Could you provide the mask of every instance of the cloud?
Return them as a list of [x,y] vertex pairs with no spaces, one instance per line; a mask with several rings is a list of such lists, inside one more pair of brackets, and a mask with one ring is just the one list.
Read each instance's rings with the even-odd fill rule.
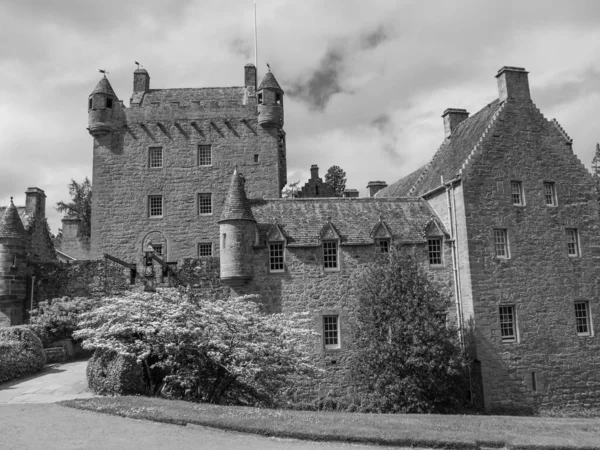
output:
[[359,41],[361,48],[368,50],[373,49],[377,47],[384,42],[389,38],[388,32],[384,26],[379,26],[376,30],[371,31],[360,37]]

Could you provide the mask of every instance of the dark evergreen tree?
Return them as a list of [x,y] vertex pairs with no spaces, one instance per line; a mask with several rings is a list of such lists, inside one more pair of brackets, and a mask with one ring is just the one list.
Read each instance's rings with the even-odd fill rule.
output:
[[338,166],[336,165],[330,167],[327,171],[325,175],[325,182],[334,192],[336,196],[341,197],[346,187],[346,172]]
[[595,155],[592,161],[593,175],[594,179],[596,183],[596,191],[598,195],[599,201],[600,203],[600,144],[597,142],[596,147]]
[[55,209],[59,212],[64,212],[69,216],[79,218],[81,221],[81,227],[80,229],[83,236],[90,237],[91,235],[91,222],[92,200],[92,186],[90,180],[86,177],[83,182],[79,183],[72,179],[70,184],[68,186],[71,200],[68,204],[62,201],[57,202]]

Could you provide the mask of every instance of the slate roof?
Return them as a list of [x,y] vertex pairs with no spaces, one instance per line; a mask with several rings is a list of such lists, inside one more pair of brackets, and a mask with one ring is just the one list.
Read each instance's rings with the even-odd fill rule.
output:
[[[21,221],[26,229],[28,229],[30,223],[31,217],[26,211],[26,207],[24,206],[15,206],[20,217]],[[6,206],[0,206],[0,218],[3,216],[8,207]]]
[[392,232],[393,239],[399,242],[424,242],[423,230],[430,218],[436,215],[424,199],[407,197],[383,199],[371,198],[347,198],[251,199],[250,204],[259,229],[261,244],[277,223],[286,235],[289,246],[317,246],[321,244],[319,237],[323,228],[331,217],[331,223],[340,234],[341,245],[364,245],[373,243],[371,233],[381,218]]
[[391,197],[405,195],[419,196],[439,186],[441,177],[446,181],[455,179],[465,161],[483,134],[500,107],[500,100],[496,100],[459,124],[454,131],[450,139],[445,139],[439,149],[433,157],[429,164],[412,173],[377,193],[377,197]]
[[258,90],[260,90],[266,88],[274,88],[283,91],[272,73],[270,71],[265,74],[265,75],[263,79],[258,88]]
[[11,204],[6,208],[2,215],[0,219],[0,237],[7,238],[23,238],[26,236],[25,229],[21,220],[19,213],[17,209],[14,205],[11,199]]
[[164,89],[151,89],[145,93],[141,93],[143,97],[143,104],[146,105],[153,103],[167,104],[171,102],[187,102],[226,101],[233,102],[241,104],[244,98],[246,91],[246,87],[210,87],[208,88],[186,88]]
[[95,94],[99,93],[111,95],[117,97],[110,83],[106,77],[102,77],[94,89],[91,94]]
[[236,167],[233,173],[228,193],[226,198],[221,216],[219,222],[227,220],[242,220],[255,221],[254,217],[245,193],[244,185],[244,181],[242,177],[238,172]]

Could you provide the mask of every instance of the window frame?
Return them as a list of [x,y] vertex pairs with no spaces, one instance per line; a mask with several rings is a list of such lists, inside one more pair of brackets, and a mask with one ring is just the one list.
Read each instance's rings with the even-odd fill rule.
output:
[[[268,251],[269,265],[269,273],[285,273],[285,241],[269,241],[267,244]],[[280,246],[281,255],[273,255],[273,247]],[[274,265],[281,268],[273,269]]]
[[[209,216],[213,215],[214,210],[213,205],[213,200],[212,193],[210,192],[203,192],[201,193],[197,193],[197,214],[200,216]],[[201,212],[201,208],[207,206],[201,202],[201,198],[207,198],[201,196],[208,196],[208,197],[210,201],[210,212]]]
[[[323,314],[321,319],[322,325],[322,336],[323,348],[325,351],[336,350],[341,350],[341,323],[339,314]],[[333,339],[336,341],[334,343],[328,344],[328,339]],[[332,325],[335,324],[335,330],[331,329],[328,325]],[[333,321],[328,322],[328,319],[336,319]],[[329,337],[327,333],[335,333],[335,335],[331,334]]]
[[379,238],[375,239],[375,245],[378,252],[378,253],[387,254],[390,252],[391,244],[391,239],[389,238]]
[[[571,258],[576,258],[581,257],[580,239],[579,232],[578,228],[569,227],[571,228],[565,228],[566,239],[567,247],[567,255]],[[571,242],[569,238],[574,237],[574,242]],[[571,252],[571,245],[573,245],[574,252]]]
[[[323,240],[321,245],[322,257],[323,258],[322,263],[323,270],[327,272],[335,272],[340,270],[339,251],[339,240],[335,239],[329,239],[327,240]],[[330,256],[326,254],[326,246],[332,245],[333,243],[333,247],[335,250],[335,266],[331,267],[327,267],[326,259]],[[328,259],[329,263],[333,262],[334,260]]]
[[[150,146],[148,149],[148,168],[151,169],[162,169],[164,166],[164,154],[163,147],[161,146]],[[152,165],[153,163],[153,151],[157,151],[155,150],[160,150],[160,165]]]
[[[558,206],[557,194],[556,189],[556,183],[551,181],[544,181],[543,184],[544,194],[545,206],[550,207],[554,207]],[[546,191],[547,186],[548,187],[552,190],[551,191],[550,195],[552,199],[552,203],[548,203],[548,194]]]
[[[427,237],[427,249],[429,266],[436,268],[444,266],[443,243],[443,237]],[[432,263],[432,252],[430,242],[432,242],[436,240],[439,244],[439,263]]]
[[[524,190],[522,181],[516,180],[511,180],[510,183],[511,198],[511,202],[513,206],[526,206],[526,203],[524,194]],[[518,195],[519,201],[518,203],[515,203],[515,195]],[[517,188],[518,192],[515,192],[515,187]]]
[[[163,244],[152,244],[152,247],[154,251],[154,254],[162,258],[163,256]],[[157,252],[157,247],[160,248],[160,253],[158,250]]]
[[[518,320],[517,316],[516,305],[512,304],[508,305],[504,304],[498,305],[498,317],[500,329],[500,336],[502,343],[515,343],[519,342]],[[512,334],[505,336],[503,330],[503,324],[507,324],[505,323],[509,323],[512,330]],[[507,309],[510,308],[510,317],[511,321],[509,322],[505,320],[503,322],[503,317],[507,317],[509,315],[502,309]]]
[[[504,228],[493,228],[493,238],[494,250],[495,258],[501,260],[506,260],[511,259],[511,256],[509,242],[508,229]],[[504,255],[500,255],[498,251],[498,245],[503,245],[504,251]],[[504,242],[500,243],[497,238],[500,236],[498,233],[502,233],[503,238]]]
[[[164,196],[161,194],[152,194],[147,197],[148,218],[160,218],[164,217],[165,213],[164,208],[165,207],[164,203]],[[161,213],[160,215],[156,214],[152,214],[152,200],[154,199],[160,199],[160,207]]]
[[[197,149],[197,167],[210,167],[213,165],[212,144],[198,144]],[[206,161],[206,155],[201,152],[208,150],[208,156],[209,164],[202,164],[202,160]]]
[[[202,241],[197,243],[197,250],[198,258],[203,258],[210,257],[214,256],[214,246],[212,241]],[[210,247],[210,254],[201,254],[201,246],[206,246],[206,245]]]
[[[578,300],[574,302],[575,320],[575,324],[578,337],[593,337],[592,317],[591,316],[590,301]],[[580,322],[579,322],[582,318],[585,322],[585,325],[588,331],[582,332],[579,331]],[[585,317],[578,317],[578,313],[581,309],[578,312],[578,305],[583,305],[583,312],[585,312]]]

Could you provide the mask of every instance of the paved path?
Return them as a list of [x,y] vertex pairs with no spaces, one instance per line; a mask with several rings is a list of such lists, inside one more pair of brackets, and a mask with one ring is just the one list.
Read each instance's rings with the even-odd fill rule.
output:
[[0,404],[13,403],[52,403],[64,400],[77,398],[94,397],[92,393],[88,391],[85,372],[87,361],[76,361],[65,363],[48,365],[43,371],[28,377],[0,384]]

